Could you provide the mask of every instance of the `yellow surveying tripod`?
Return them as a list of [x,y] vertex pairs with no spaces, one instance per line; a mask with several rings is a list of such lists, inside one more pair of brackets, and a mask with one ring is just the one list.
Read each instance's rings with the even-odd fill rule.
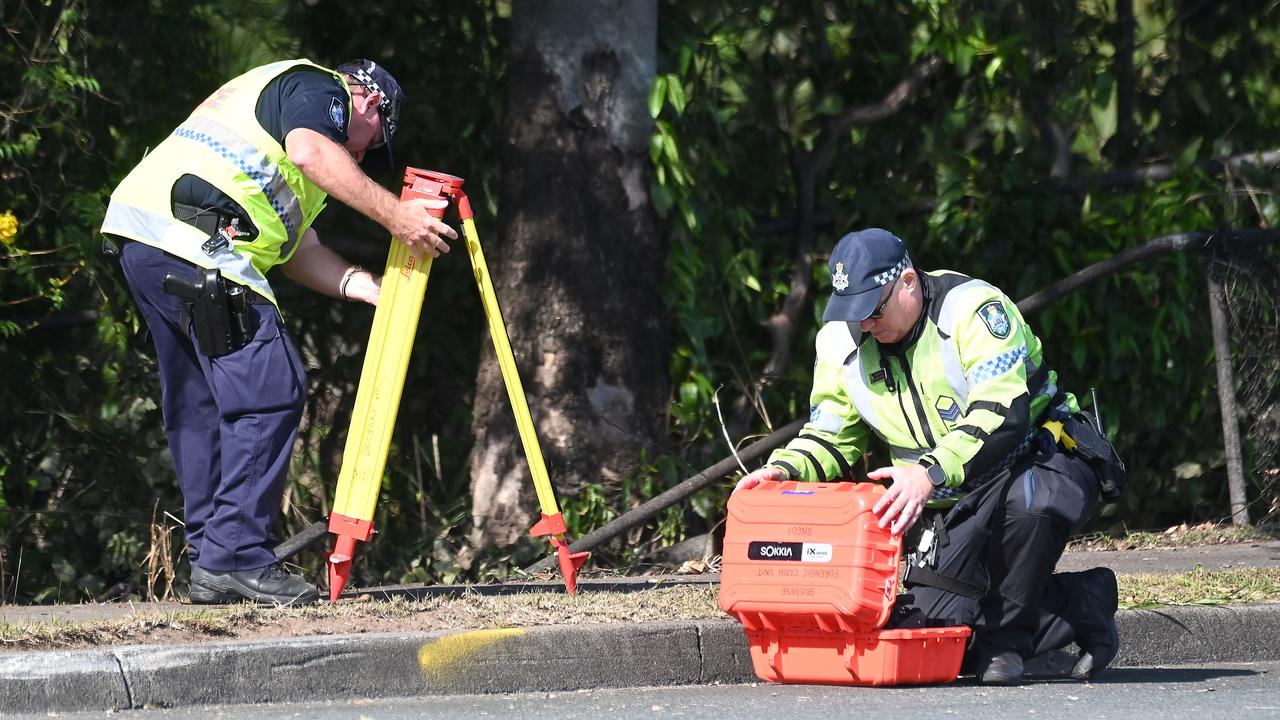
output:
[[[348,579],[357,541],[366,541],[374,534],[373,517],[423,300],[432,258],[412,249],[393,237],[361,375],[328,528],[337,537],[327,565],[331,601],[337,601]],[[558,557],[567,592],[572,594],[576,587],[576,575],[589,553],[570,553],[564,520],[555,498],[534,428],[507,334],[477,234],[469,201],[462,189],[464,179],[434,171],[406,168],[400,202],[418,198],[453,200],[463,225],[464,237],[502,373],[540,505],[541,518],[530,531],[534,537],[547,536]],[[431,213],[441,219],[444,208]]]

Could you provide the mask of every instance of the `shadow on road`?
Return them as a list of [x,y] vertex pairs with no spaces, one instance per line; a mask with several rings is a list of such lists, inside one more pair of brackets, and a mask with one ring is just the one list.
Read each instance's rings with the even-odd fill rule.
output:
[[[1249,677],[1259,675],[1258,671],[1243,667],[1171,667],[1139,668],[1133,667],[1109,668],[1101,675],[1090,682],[1094,684],[1156,684],[1197,683],[1224,677]],[[1060,675],[1029,674],[1025,680],[1025,684],[1086,684],[1079,681]],[[975,678],[966,676],[957,680],[957,684],[977,685]]]

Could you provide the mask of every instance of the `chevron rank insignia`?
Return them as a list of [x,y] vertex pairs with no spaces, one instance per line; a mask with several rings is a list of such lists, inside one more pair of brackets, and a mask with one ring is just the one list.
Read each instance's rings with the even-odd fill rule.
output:
[[961,409],[953,398],[943,395],[938,398],[935,404],[935,408],[938,412],[940,416],[949,426],[953,427],[956,422],[961,416]]

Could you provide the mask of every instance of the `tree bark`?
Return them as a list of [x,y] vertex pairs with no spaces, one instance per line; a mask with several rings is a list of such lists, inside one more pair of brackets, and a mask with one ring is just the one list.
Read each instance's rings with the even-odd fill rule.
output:
[[[667,337],[659,288],[668,244],[650,204],[647,150],[652,124],[645,101],[656,71],[656,0],[613,0],[606,2],[515,2],[512,13],[499,198],[501,228],[486,255],[553,485],[567,502],[587,483],[613,485],[638,469],[644,449],[654,455],[663,431],[667,394]],[[496,359],[486,347],[478,374],[471,454],[473,549],[511,544],[527,533],[539,510]]]
[[1137,135],[1135,112],[1135,100],[1136,96],[1134,62],[1136,20],[1134,15],[1133,0],[1116,0],[1116,17],[1115,66],[1117,109],[1117,130],[1113,141],[1115,149],[1113,156],[1118,166],[1128,165],[1133,157]]

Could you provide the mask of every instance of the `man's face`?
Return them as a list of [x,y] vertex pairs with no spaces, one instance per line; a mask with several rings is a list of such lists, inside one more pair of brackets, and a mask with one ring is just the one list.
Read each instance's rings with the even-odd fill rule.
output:
[[348,126],[348,141],[344,146],[358,164],[372,145],[380,145],[383,140],[380,115],[378,111],[378,104],[381,99],[380,93],[362,93],[357,92],[352,99],[352,116]]
[[861,330],[872,335],[881,344],[894,344],[905,338],[917,321],[920,309],[915,301],[914,292],[919,280],[913,269],[908,268],[886,289],[878,309],[879,317],[870,317],[859,324]]

